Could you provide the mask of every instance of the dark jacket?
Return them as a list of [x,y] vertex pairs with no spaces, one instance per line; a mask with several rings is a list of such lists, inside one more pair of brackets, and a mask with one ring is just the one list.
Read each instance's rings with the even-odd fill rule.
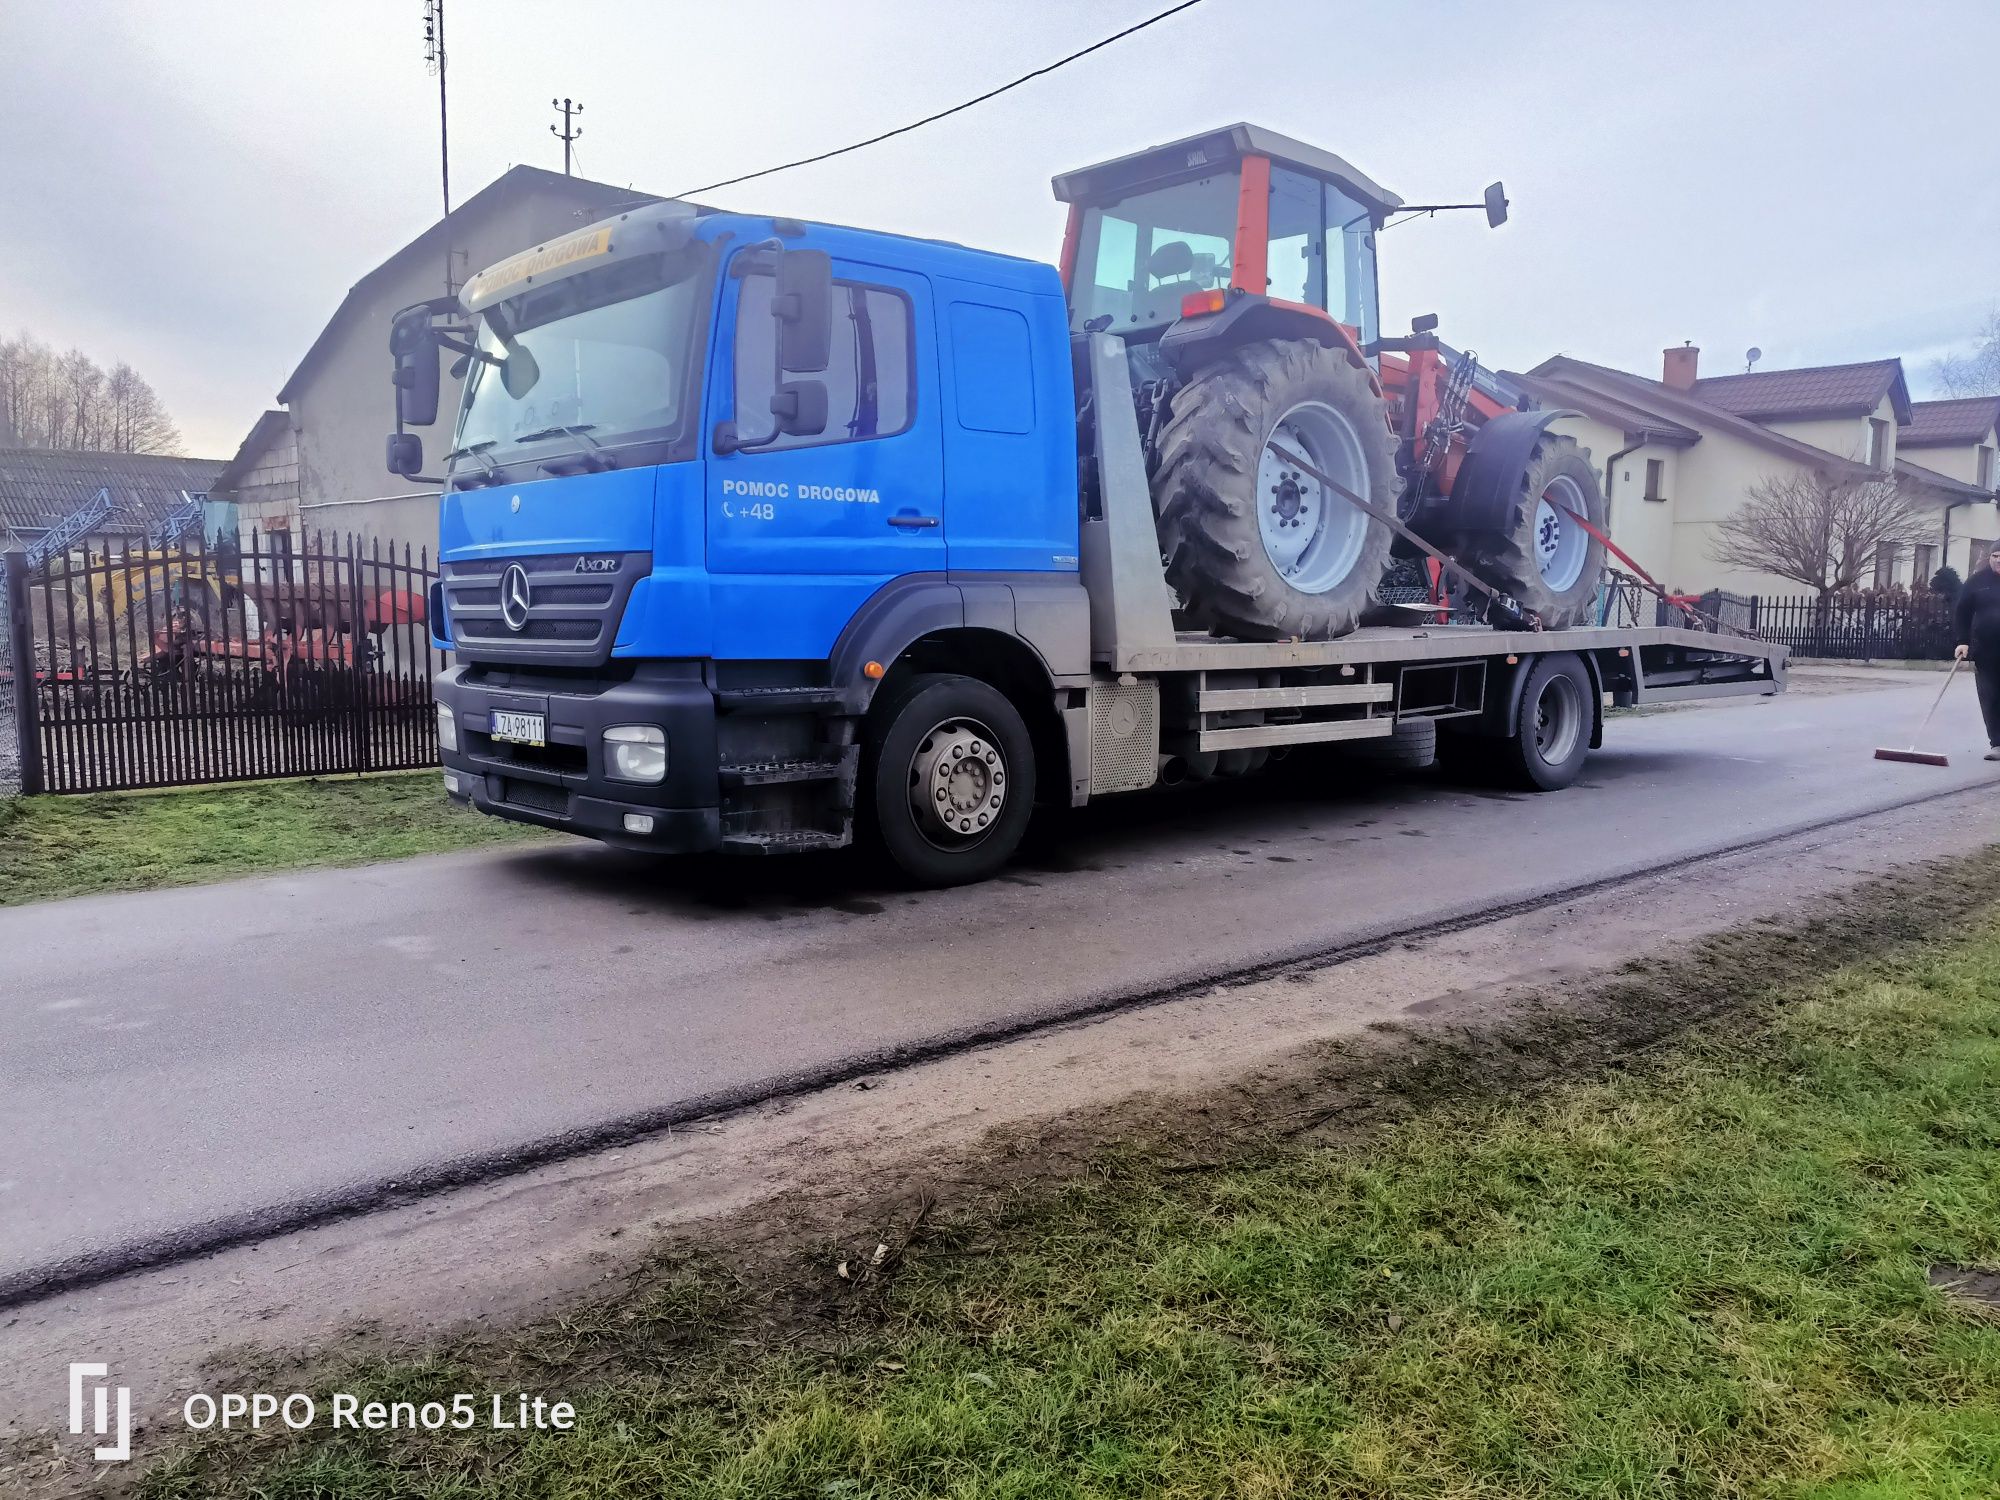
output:
[[1989,566],[1982,566],[1961,588],[1954,611],[1955,644],[1970,646],[1972,657],[2000,665],[2000,576]]

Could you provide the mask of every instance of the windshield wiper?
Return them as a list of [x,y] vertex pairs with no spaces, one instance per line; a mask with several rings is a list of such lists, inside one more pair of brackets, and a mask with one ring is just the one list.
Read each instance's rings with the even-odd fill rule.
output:
[[[558,424],[534,432],[517,435],[515,442],[527,443],[564,435],[571,435],[581,440],[589,450],[586,461],[590,468],[601,470],[617,468],[617,460],[597,441],[589,435],[595,428],[595,424]],[[541,467],[548,468],[546,461]]]
[[448,462],[465,457],[474,458],[481,464],[484,472],[480,476],[487,485],[499,483],[500,469],[487,455],[487,451],[495,446],[498,440],[484,440],[479,442],[450,450],[445,456]]

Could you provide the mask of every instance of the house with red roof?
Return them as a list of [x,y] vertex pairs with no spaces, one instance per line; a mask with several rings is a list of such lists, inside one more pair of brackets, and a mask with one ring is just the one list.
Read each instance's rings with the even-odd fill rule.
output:
[[1717,587],[1744,594],[1798,593],[1797,582],[1725,565],[1715,556],[1719,522],[1738,511],[1761,482],[1807,474],[1837,484],[1893,483],[1933,530],[1932,539],[1878,553],[1866,582],[1922,586],[1947,562],[1964,577],[2000,537],[1993,454],[2000,397],[1964,402],[1912,402],[1900,359],[1704,376],[1695,346],[1666,349],[1657,380],[1561,355],[1513,378],[1540,406],[1573,412],[1553,425],[1589,449],[1607,497],[1613,539],[1658,580],[1675,591],[1698,592]]

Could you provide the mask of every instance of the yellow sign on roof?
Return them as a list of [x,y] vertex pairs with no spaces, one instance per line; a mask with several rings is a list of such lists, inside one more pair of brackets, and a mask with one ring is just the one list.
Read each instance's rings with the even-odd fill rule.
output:
[[468,310],[476,311],[505,288],[607,253],[611,245],[611,227],[601,226],[577,232],[501,261],[472,277],[462,289],[461,300]]

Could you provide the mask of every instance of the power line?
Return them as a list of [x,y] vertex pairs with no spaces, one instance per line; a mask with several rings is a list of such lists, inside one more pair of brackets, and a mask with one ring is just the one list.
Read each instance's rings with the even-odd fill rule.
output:
[[852,152],[910,132],[971,108],[1054,71],[1199,4],[1202,0],[1182,0],[1173,6],[1101,40],[968,100],[907,124],[848,145],[677,193],[676,197],[685,198],[764,177],[797,167],[816,163]]
[[564,124],[559,128],[551,123],[549,128],[551,133],[561,139],[564,145],[564,175],[572,175],[573,144],[583,133],[581,127],[573,125],[573,117],[583,113],[583,105],[565,97],[559,100],[552,99],[551,107],[562,114]]

